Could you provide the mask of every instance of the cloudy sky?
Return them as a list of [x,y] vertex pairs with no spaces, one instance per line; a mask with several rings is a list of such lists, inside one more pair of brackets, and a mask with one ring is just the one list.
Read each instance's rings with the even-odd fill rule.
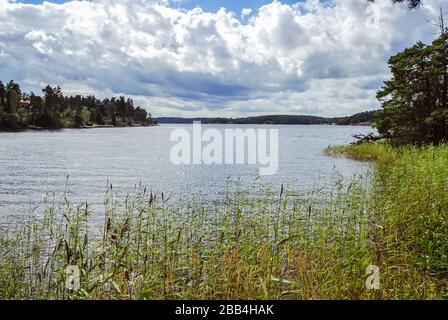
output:
[[375,97],[376,91],[388,76],[387,60],[390,56],[417,41],[430,41],[438,30],[428,22],[437,20],[440,7],[447,7],[447,0],[424,0],[424,5],[417,11],[408,11],[405,5],[392,5],[389,0],[379,0],[373,5],[364,0],[241,1],[195,0],[108,0],[43,2],[30,0],[0,0],[0,80],[15,79],[27,91],[39,92],[44,84],[61,85],[65,94],[93,94],[103,97],[122,94],[134,97],[137,103],[151,111],[154,116],[244,116],[264,114],[304,114],[328,116],[346,115],[379,107]]

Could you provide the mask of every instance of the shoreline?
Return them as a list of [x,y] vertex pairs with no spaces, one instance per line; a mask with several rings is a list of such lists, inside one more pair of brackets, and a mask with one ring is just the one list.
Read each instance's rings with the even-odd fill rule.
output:
[[0,129],[0,133],[3,132],[15,132],[36,131],[59,131],[69,129],[71,130],[76,129],[94,129],[115,128],[130,128],[151,127],[157,127],[160,125],[156,124],[151,124],[153,125],[135,125],[127,126],[129,125],[124,126],[102,125],[84,126],[80,127],[73,127],[51,128],[41,127],[31,126],[26,128],[18,129]]
[[[166,123],[146,125],[120,125],[116,126],[110,125],[98,125],[77,127],[73,127],[51,128],[31,126],[26,128],[18,129],[9,129],[1,128],[0,133],[5,132],[14,132],[37,131],[58,131],[68,129],[94,129],[117,128],[129,128],[152,127],[158,127],[162,124],[163,125],[187,125],[193,123],[178,123],[175,122],[171,123]],[[295,126],[313,126],[317,125],[321,126],[354,127],[371,127],[372,123],[346,124],[347,125],[335,124],[297,124],[252,124],[220,123],[202,123],[209,125],[262,125]]]

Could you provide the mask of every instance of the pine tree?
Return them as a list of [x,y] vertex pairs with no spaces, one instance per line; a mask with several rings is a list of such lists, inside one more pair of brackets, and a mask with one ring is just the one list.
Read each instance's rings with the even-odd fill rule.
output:
[[448,140],[448,108],[447,104],[448,100],[447,92],[448,86],[448,32],[443,26],[441,34],[431,45],[426,45],[420,42],[415,45],[392,57],[389,61],[390,68],[393,76],[391,80],[385,82],[384,87],[378,92],[377,97],[382,103],[382,110],[378,112],[376,124],[380,134],[391,139],[395,144],[439,144]]

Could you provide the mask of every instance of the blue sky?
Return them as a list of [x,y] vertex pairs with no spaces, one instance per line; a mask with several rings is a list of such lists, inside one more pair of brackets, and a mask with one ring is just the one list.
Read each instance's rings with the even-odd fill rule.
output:
[[[227,10],[235,12],[239,14],[243,8],[250,8],[254,10],[268,3],[272,2],[272,0],[243,0],[245,1],[237,0],[183,0],[182,2],[176,3],[171,6],[175,7],[179,7],[187,9],[191,9],[197,7],[201,7],[205,11],[211,12],[215,12],[220,9],[218,8],[225,7]],[[18,0],[18,2],[37,4],[44,2],[39,0]],[[303,0],[283,0],[282,3],[289,4],[294,4]],[[51,0],[48,2],[60,3],[67,2],[66,0]]]
[[[230,11],[233,11],[240,14],[241,9],[246,8],[256,9],[273,1],[270,0],[246,0],[242,1],[234,0],[219,1],[215,0],[187,0],[182,3],[178,4],[178,6],[189,9],[196,7],[201,7],[205,11],[216,12],[220,7],[224,7]],[[282,2],[287,4],[296,3],[299,1],[297,0],[287,0]]]
[[[285,0],[274,2],[267,0],[236,1],[196,0],[172,1],[170,9],[155,4],[155,0],[100,0],[89,2],[70,2],[66,5],[43,6],[38,0],[20,0],[37,6],[23,6],[19,2],[0,0],[0,81],[13,79],[22,85],[23,90],[38,92],[46,85],[61,86],[65,94],[94,94],[99,97],[122,95],[130,97],[157,116],[214,116],[235,117],[265,114],[303,114],[327,116],[341,116],[378,108],[376,92],[390,75],[387,62],[391,56],[420,40],[428,43],[437,31],[427,21],[437,21],[440,7],[447,7],[447,0],[425,0],[425,6],[410,12],[405,5],[393,5],[390,0],[377,1],[373,4],[365,0],[301,0],[301,6],[292,6],[297,1]],[[251,8],[254,19],[241,19],[240,14],[242,8]],[[218,11],[222,6],[236,15]],[[201,6],[205,12],[190,9]]]

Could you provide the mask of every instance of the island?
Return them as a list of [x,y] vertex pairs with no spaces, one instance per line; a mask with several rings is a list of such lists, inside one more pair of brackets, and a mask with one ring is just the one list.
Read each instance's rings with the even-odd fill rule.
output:
[[135,107],[132,99],[122,96],[102,99],[98,99],[94,95],[84,96],[79,95],[63,96],[60,86],[54,87],[47,85],[42,91],[43,95],[39,96],[32,92],[29,94],[22,92],[20,85],[11,80],[6,85],[0,80],[0,131],[14,131],[26,129],[51,129],[74,128],[113,127],[146,126],[152,126],[156,125],[149,112],[140,106]]

